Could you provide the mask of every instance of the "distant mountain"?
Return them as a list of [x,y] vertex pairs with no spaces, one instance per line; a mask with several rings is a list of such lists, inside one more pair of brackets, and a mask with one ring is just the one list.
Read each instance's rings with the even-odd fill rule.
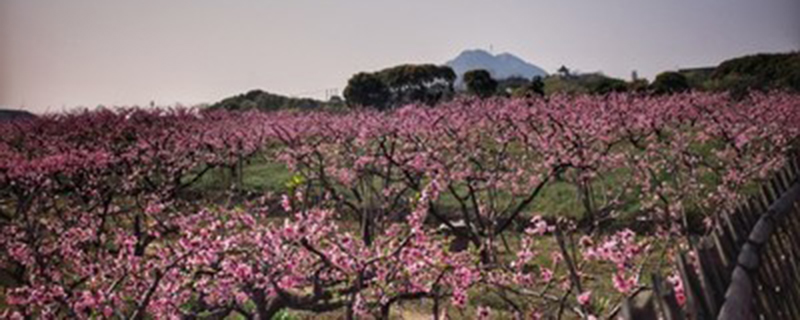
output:
[[464,73],[471,70],[480,69],[484,69],[490,72],[495,79],[505,79],[513,77],[521,77],[529,79],[538,76],[545,77],[548,73],[541,68],[509,53],[504,53],[495,55],[480,49],[474,50],[466,50],[462,52],[454,59],[446,62],[446,65],[452,68],[458,76],[457,83],[460,83]]
[[5,121],[9,120],[22,119],[34,118],[35,115],[27,111],[22,110],[0,109],[0,121]]

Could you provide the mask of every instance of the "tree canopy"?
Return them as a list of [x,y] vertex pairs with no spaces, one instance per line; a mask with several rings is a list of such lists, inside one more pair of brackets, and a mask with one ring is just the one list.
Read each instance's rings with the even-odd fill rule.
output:
[[627,83],[623,80],[610,77],[598,72],[599,73],[591,73],[579,74],[573,73],[568,76],[552,76],[544,79],[542,85],[542,91],[548,95],[557,93],[568,94],[607,94],[613,92],[622,92],[627,91],[628,87]]
[[324,102],[309,98],[295,98],[267,92],[262,90],[251,90],[246,93],[226,98],[208,107],[211,109],[241,110],[248,110],[255,109],[265,111],[288,109],[313,109],[322,107],[326,104]]
[[482,98],[486,98],[495,94],[498,86],[498,82],[492,78],[491,74],[486,70],[482,69],[470,70],[464,74],[464,81],[469,92]]
[[[453,84],[456,78],[456,74],[450,67],[427,64],[416,65],[412,64],[404,64],[371,73],[358,73],[351,78],[345,91],[345,97],[350,105],[361,105],[382,108],[417,103],[432,105],[449,98],[453,95]],[[366,100],[361,99],[368,96],[372,97]]]
[[678,72],[669,71],[658,74],[651,85],[652,91],[657,94],[669,94],[683,92],[687,91],[691,89],[688,79],[682,74]]
[[350,78],[347,86],[344,91],[344,96],[349,106],[360,106],[371,107],[379,109],[385,109],[388,105],[391,98],[391,93],[387,85],[375,74],[362,72],[357,74]]
[[770,54],[760,54],[731,59],[723,62],[715,69],[711,76],[717,87],[724,89],[756,89],[760,90],[781,89],[788,89],[800,92],[800,52],[792,53]]

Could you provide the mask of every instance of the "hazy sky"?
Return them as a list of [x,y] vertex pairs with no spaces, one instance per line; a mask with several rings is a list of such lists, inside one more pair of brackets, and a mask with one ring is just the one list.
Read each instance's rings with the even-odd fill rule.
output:
[[289,95],[323,97],[326,89],[343,89],[349,76],[358,71],[373,70],[401,63],[416,62],[444,63],[464,49],[493,47],[495,53],[511,52],[551,72],[563,64],[581,71],[598,71],[628,79],[632,69],[649,78],[659,71],[684,67],[712,65],[730,57],[759,52],[800,50],[800,0],[541,0],[360,0],[356,1],[266,0],[135,0],[0,0],[0,105],[42,112],[77,106],[148,104],[152,100],[160,104],[213,102],[224,97],[256,88]]

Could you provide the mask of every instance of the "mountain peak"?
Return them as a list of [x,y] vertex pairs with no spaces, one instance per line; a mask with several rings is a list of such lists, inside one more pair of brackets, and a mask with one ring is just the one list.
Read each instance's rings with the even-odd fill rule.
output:
[[456,59],[458,59],[458,57],[492,57],[492,54],[482,49],[468,49],[461,52]]
[[481,49],[471,49],[462,51],[455,59],[446,62],[446,65],[452,68],[459,78],[458,83],[465,72],[477,69],[484,69],[490,72],[495,79],[504,79],[517,76],[527,78],[532,78],[536,76],[546,76],[547,74],[543,69],[520,58],[510,53],[503,53],[495,55]]

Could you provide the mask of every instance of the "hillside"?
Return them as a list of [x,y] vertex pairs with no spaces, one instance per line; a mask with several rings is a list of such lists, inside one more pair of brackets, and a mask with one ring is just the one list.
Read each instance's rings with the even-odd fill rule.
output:
[[5,121],[19,119],[29,118],[33,118],[36,116],[28,111],[20,110],[4,109],[0,109],[0,121]]
[[236,95],[222,100],[209,106],[209,109],[244,110],[256,109],[266,111],[285,109],[315,109],[330,105],[333,103],[307,98],[293,98],[256,89],[243,94]]
[[791,53],[763,54],[750,55],[727,60],[722,62],[714,71],[711,76],[712,79],[725,86],[744,86],[759,89],[791,89],[796,91],[800,91],[800,52],[793,52]]
[[494,55],[483,50],[475,49],[477,50],[466,50],[462,52],[454,59],[446,62],[446,65],[452,68],[458,77],[456,83],[460,83],[464,73],[471,70],[482,69],[488,70],[494,79],[505,79],[513,77],[520,77],[528,79],[538,76],[545,77],[548,73],[541,68],[522,59],[510,53],[505,53]]

